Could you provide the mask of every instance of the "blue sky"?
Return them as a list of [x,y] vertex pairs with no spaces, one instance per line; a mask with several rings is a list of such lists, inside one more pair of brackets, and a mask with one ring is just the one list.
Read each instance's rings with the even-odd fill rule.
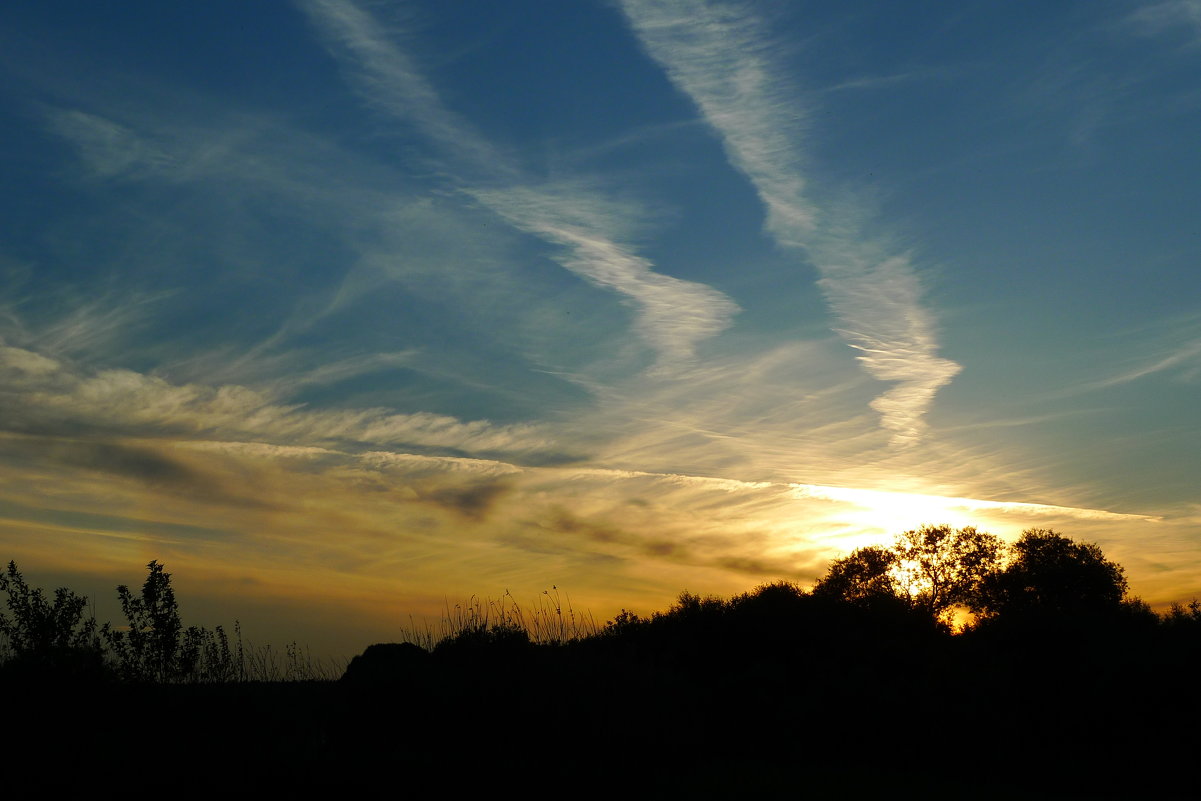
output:
[[174,571],[195,616],[249,620],[261,638],[295,637],[344,653],[471,593],[533,597],[554,583],[602,618],[621,608],[658,609],[681,590],[730,593],[776,577],[811,582],[834,556],[925,522],[971,523],[1008,537],[1035,525],[1096,542],[1126,567],[1134,591],[1158,604],[1201,593],[1198,390],[1201,374],[1201,87],[1201,2],[928,3],[540,2],[381,3],[304,0],[292,4],[16,3],[0,14],[0,168],[5,174],[0,262],[0,539],[29,576],[102,595],[156,558]]

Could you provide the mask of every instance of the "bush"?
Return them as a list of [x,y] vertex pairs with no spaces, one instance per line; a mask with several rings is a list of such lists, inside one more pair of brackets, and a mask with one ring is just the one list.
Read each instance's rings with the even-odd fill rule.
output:
[[7,605],[11,618],[0,613],[0,634],[5,638],[12,657],[6,667],[8,672],[26,674],[32,677],[65,674],[99,673],[103,671],[103,657],[95,619],[84,614],[89,600],[64,587],[56,590],[53,603],[49,602],[42,590],[28,585],[14,562],[10,561],[4,574],[0,576],[0,589],[7,594]]
[[101,630],[116,660],[119,672],[128,680],[163,682],[178,681],[191,677],[207,646],[220,650],[221,644],[228,655],[227,642],[211,643],[212,636],[202,628],[193,626],[183,629],[169,575],[156,560],[148,564],[149,573],[139,596],[134,596],[126,585],[117,588],[122,610],[128,622],[127,631],[115,630],[107,624]]

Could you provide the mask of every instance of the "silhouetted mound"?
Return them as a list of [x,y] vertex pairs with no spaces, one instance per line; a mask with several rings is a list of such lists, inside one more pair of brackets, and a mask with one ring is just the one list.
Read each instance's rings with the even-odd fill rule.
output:
[[377,643],[367,647],[363,653],[354,657],[348,665],[341,679],[343,683],[366,685],[386,685],[410,681],[427,672],[430,666],[431,654],[421,647],[411,643]]
[[[1055,799],[1196,798],[1195,741],[1177,734],[1201,716],[1201,602],[1175,606],[1162,618],[1126,594],[1122,571],[1095,548],[1039,529],[1025,533],[1007,561],[963,573],[933,571],[932,590],[909,594],[888,569],[914,555],[945,569],[948,548],[988,557],[993,543],[974,532],[938,527],[911,532],[892,550],[864,548],[837,562],[813,592],[780,581],[728,599],[684,593],[668,610],[645,617],[624,610],[601,629],[551,638],[508,617],[473,616],[427,649],[411,643],[376,643],[351,661],[340,681],[248,681],[241,640],[181,627],[173,602],[161,603],[169,578],[154,561],[141,600],[124,590],[131,625],[121,638],[84,620],[78,597],[63,589],[57,607],[25,583],[13,564],[5,575],[11,617],[0,620],[13,652],[0,670],[8,726],[0,727],[7,788],[104,791],[113,766],[136,760],[181,777],[198,765],[223,766],[188,780],[197,788],[261,787],[269,792],[332,790],[340,795],[395,787],[396,779],[434,782],[438,794],[520,789],[523,794],[706,798],[765,797]],[[976,623],[956,635],[947,623],[948,597],[975,610]],[[69,771],[31,770],[49,751],[70,760]]]

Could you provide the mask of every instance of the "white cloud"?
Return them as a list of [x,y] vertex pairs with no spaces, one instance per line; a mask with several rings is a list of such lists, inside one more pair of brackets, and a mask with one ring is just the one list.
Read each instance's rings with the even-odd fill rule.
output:
[[705,118],[721,136],[732,165],[749,177],[767,211],[766,228],[783,248],[805,248],[822,275],[820,283],[829,304],[840,320],[840,334],[861,353],[860,361],[868,373],[881,381],[900,382],[872,404],[896,445],[914,444],[924,431],[923,418],[936,392],[960,370],[959,364],[938,357],[932,322],[921,302],[921,286],[909,257],[895,254],[865,236],[853,210],[819,207],[806,196],[803,138],[806,110],[789,88],[763,25],[741,4],[704,1],[624,0],[621,6],[649,54],[665,68],[672,81],[695,102]]
[[147,170],[158,170],[169,168],[174,160],[166,149],[138,134],[129,128],[108,118],[74,109],[49,109],[48,118],[51,129],[74,144],[83,163],[95,177],[111,178],[138,174]]
[[678,366],[692,359],[696,344],[723,331],[739,308],[728,296],[706,285],[679,279],[654,272],[652,263],[604,232],[624,227],[626,214],[614,215],[607,204],[596,204],[592,198],[556,189],[517,188],[504,190],[472,192],[476,198],[517,227],[567,250],[555,260],[593,284],[622,294],[636,309],[635,331],[658,352],[660,367]]
[[338,452],[325,448],[309,446],[293,446],[272,444],[259,442],[203,441],[181,441],[173,444],[178,448],[243,457],[266,459],[290,459],[309,460],[323,457],[343,455]]
[[55,360],[25,349],[0,345],[0,365],[4,369],[14,371],[19,374],[24,374],[31,377],[44,376],[58,371],[61,365]]
[[617,292],[637,308],[636,333],[659,354],[658,366],[664,369],[691,358],[696,342],[725,330],[737,308],[734,302],[713,288],[656,273],[651,262],[635,254],[633,247],[613,234],[615,204],[593,191],[562,185],[553,189],[521,184],[518,169],[443,104],[438,94],[376,18],[348,0],[301,0],[301,4],[340,62],[345,65],[366,101],[394,118],[416,124],[429,142],[453,161],[446,166],[462,181],[478,180],[480,173],[507,186],[468,192],[519,229],[569,251],[558,262],[595,285]]
[[505,165],[492,146],[469,127],[464,120],[444,106],[436,91],[417,68],[410,57],[389,38],[388,33],[372,15],[347,0],[297,0],[300,7],[307,13],[334,56],[349,71],[352,81],[368,104],[393,117],[414,122],[432,143],[470,161],[474,167],[494,172]]
[[1201,366],[1201,339],[1186,344],[1175,349],[1170,353],[1149,363],[1099,382],[1089,385],[1087,389],[1097,389],[1129,383],[1154,374],[1175,369],[1185,369],[1185,375],[1195,379],[1198,370]]
[[473,474],[494,476],[519,474],[529,470],[512,464],[495,460],[442,456],[433,456],[385,451],[371,451],[360,455],[360,460],[365,464],[380,470],[396,469],[405,472],[439,472]]
[[205,434],[214,439],[306,447],[322,447],[333,442],[345,441],[383,446],[392,445],[490,452],[496,451],[529,452],[552,449],[555,442],[545,429],[531,424],[497,425],[485,420],[464,421],[454,417],[424,412],[400,414],[377,408],[342,410],[310,410],[298,405],[284,405],[253,389],[238,385],[174,384],[160,377],[123,369],[104,370],[88,375],[77,374],[47,358],[21,348],[0,348],[0,378],[9,392],[5,402],[9,425],[76,425],[136,432],[140,436]]
[[849,503],[860,507],[880,509],[893,514],[909,509],[917,509],[923,514],[938,514],[958,510],[972,512],[998,512],[1037,517],[1063,517],[1082,520],[1155,522],[1162,518],[1156,516],[1115,512],[1096,509],[1021,502],[995,501],[962,497],[954,497],[808,484],[792,484],[792,495],[797,498],[827,500]]
[[1150,33],[1158,33],[1180,27],[1191,28],[1194,36],[1201,40],[1201,0],[1167,0],[1167,1],[1146,5],[1132,13],[1128,19],[1143,31]]
[[361,376],[412,365],[418,352],[415,348],[397,352],[366,354],[361,356],[346,358],[289,376],[276,382],[277,391],[293,392],[302,387],[331,385]]

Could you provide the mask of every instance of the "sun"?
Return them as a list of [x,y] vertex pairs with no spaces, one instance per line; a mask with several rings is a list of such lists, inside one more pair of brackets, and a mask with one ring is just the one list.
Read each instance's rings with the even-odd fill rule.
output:
[[972,524],[973,520],[969,515],[973,506],[978,506],[980,502],[962,498],[915,493],[803,484],[792,484],[793,492],[797,498],[828,500],[845,504],[849,508],[839,516],[849,524],[863,529],[865,537],[873,537],[878,541],[878,533],[890,534],[928,524],[946,524],[957,528]]

